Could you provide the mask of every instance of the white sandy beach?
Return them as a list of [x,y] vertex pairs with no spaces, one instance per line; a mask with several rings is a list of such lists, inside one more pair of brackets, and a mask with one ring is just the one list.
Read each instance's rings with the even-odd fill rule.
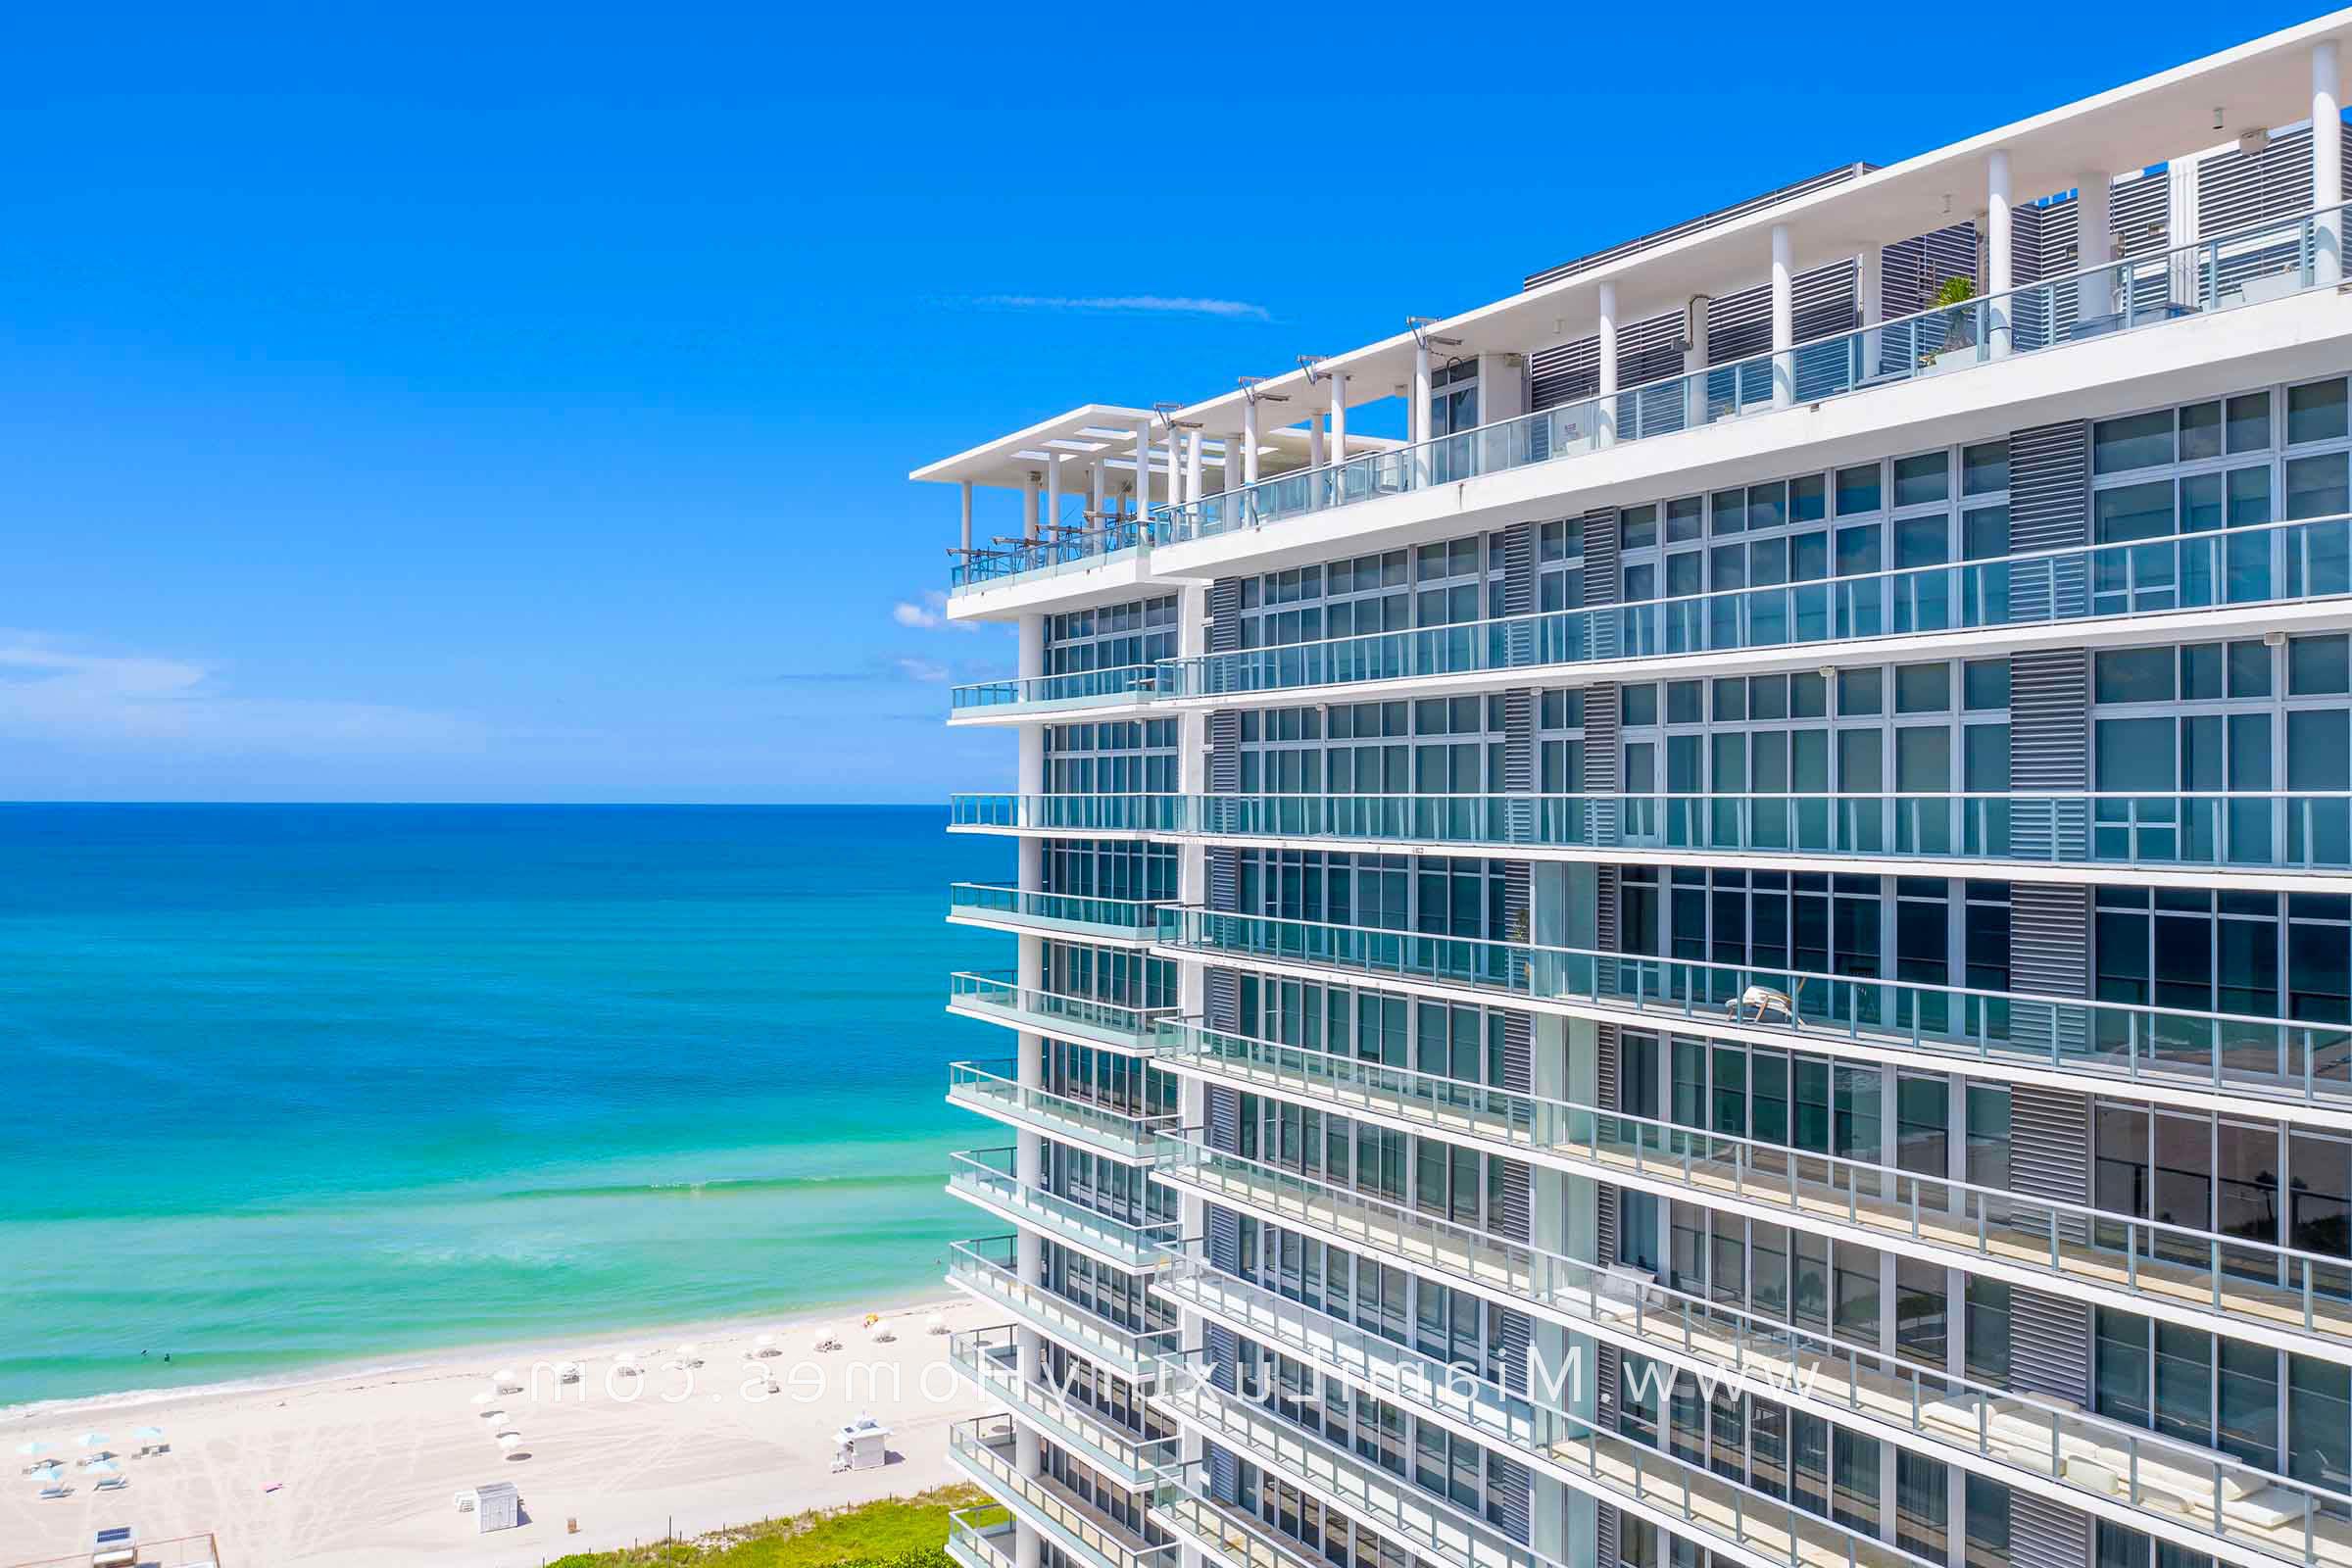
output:
[[[97,1528],[130,1524],[144,1542],[211,1531],[223,1568],[385,1568],[423,1562],[528,1568],[568,1552],[684,1534],[827,1505],[922,1491],[956,1478],[946,1450],[948,1427],[990,1406],[947,1362],[948,1339],[924,1327],[934,1311],[959,1332],[999,1320],[961,1298],[886,1312],[895,1341],[876,1345],[851,1312],[775,1325],[690,1329],[458,1353],[412,1369],[289,1384],[54,1405],[1,1417],[0,1565],[87,1552]],[[893,1462],[879,1469],[830,1474],[833,1431],[867,1410],[892,1429]],[[521,1529],[484,1536],[452,1505],[456,1491],[506,1479],[517,1484],[528,1522]],[[38,1500],[16,1446],[28,1439],[53,1443],[74,1493],[63,1500]],[[107,1435],[129,1485],[101,1494],[80,1474],[74,1439],[93,1430]],[[486,1406],[468,1402],[507,1367],[526,1388]],[[170,1451],[140,1458],[136,1429],[161,1427]],[[558,1392],[551,1368],[566,1359],[582,1364],[582,1380]],[[814,1327],[828,1321],[840,1329],[841,1350],[815,1351]],[[648,1371],[637,1379],[612,1372],[618,1352],[635,1352]],[[781,1353],[746,1360],[760,1333],[775,1333]],[[696,1344],[702,1367],[671,1370],[678,1346]],[[512,1428],[525,1440],[509,1459],[493,1434]],[[763,1396],[758,1367],[772,1376],[781,1392]]]

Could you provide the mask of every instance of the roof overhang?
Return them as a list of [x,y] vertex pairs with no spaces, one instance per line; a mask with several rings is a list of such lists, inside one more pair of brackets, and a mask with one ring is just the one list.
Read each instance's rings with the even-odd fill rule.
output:
[[[2310,117],[2312,46],[2332,39],[2352,71],[2352,9],[2338,12],[1782,203],[1424,326],[1429,337],[1450,339],[1438,358],[1528,352],[1595,331],[1599,285],[1617,285],[1617,319],[1626,323],[1681,308],[1691,296],[1719,294],[1766,280],[1770,271],[1771,229],[1788,223],[1797,271],[1972,219],[1986,206],[1986,155],[2004,149],[2010,157],[2012,201],[2020,204],[2075,189],[2085,175],[2132,172],[2213,147],[2248,129],[2292,124]],[[1319,361],[1317,371],[1347,373],[1348,405],[1385,399],[1411,376],[1415,339],[1408,331]],[[1297,370],[1262,380],[1256,391],[1290,394],[1296,418],[1322,406],[1329,393]],[[1233,391],[1188,406],[1175,416],[1216,427],[1237,426],[1244,397]]]

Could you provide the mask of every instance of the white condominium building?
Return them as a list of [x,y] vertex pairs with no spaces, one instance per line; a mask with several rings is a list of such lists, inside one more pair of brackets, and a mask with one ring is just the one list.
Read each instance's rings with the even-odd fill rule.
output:
[[[956,1064],[950,1098],[997,1125],[949,1181],[980,1213],[950,1277],[1002,1317],[954,1351],[1003,1412],[956,1431],[956,1457],[1003,1505],[962,1519],[950,1544],[966,1568],[2352,1568],[2352,301],[2343,290],[2345,11],[1886,168],[1855,164],[1538,273],[1495,302],[1150,409],[1088,404],[917,470],[962,496],[950,615],[1018,624],[1019,677],[956,690],[951,722],[1018,731],[1017,787],[954,800],[953,830],[1018,840],[1018,882],[955,888],[951,919],[1017,935],[1014,971],[953,977],[950,1009],[1004,1028],[1004,1060]],[[1018,532],[974,536],[978,490],[1018,492]]]

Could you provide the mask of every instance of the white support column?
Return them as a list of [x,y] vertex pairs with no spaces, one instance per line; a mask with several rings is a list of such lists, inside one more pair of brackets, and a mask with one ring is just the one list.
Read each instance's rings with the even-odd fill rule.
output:
[[1409,471],[1409,483],[1417,488],[1426,484],[1430,475],[1429,455],[1424,445],[1431,437],[1430,406],[1433,394],[1431,359],[1427,339],[1417,337],[1414,353],[1408,416],[1408,437],[1413,449]]
[[1791,407],[1795,400],[1793,345],[1793,300],[1792,240],[1787,224],[1780,223],[1771,228],[1771,301],[1772,405],[1776,408]]
[[[2083,270],[2107,268],[2114,259],[2112,232],[2112,175],[2102,171],[2079,175],[2077,211],[2077,267]],[[2116,311],[2114,279],[2111,272],[2083,270],[2077,280],[2076,319],[2080,323],[2107,317]]]
[[1186,505],[1197,503],[1203,497],[1202,433],[1194,428],[1185,434],[1185,468],[1182,498]]
[[1033,470],[1023,481],[1023,535],[1026,540],[1034,542],[1039,538],[1040,497],[1036,475]]
[[960,482],[960,546],[967,553],[973,548],[973,516],[974,487],[970,480]]
[[1707,382],[1703,372],[1708,368],[1710,352],[1707,309],[1710,302],[1706,296],[1692,296],[1685,305],[1687,342],[1681,367],[1686,379],[1685,427],[1694,427],[1709,422]]
[[1333,463],[1344,463],[1348,460],[1347,437],[1347,376],[1345,372],[1334,372],[1328,378],[1330,389],[1329,407],[1330,415],[1330,450]]
[[[2311,59],[2314,198],[2315,208],[2331,208],[2344,200],[2338,44],[2329,39],[2314,45]],[[2340,212],[2323,213],[2315,223],[2314,246],[2315,283],[2331,287],[2341,281],[2344,225]]]
[[1321,468],[1327,465],[1322,414],[1318,413],[1309,413],[1308,422],[1309,466],[1315,468]]
[[1046,466],[1047,484],[1045,509],[1043,520],[1047,526],[1059,524],[1061,510],[1061,455],[1049,453]]
[[1165,481],[1164,493],[1170,506],[1176,504],[1181,496],[1182,454],[1181,445],[1175,428],[1171,424],[1166,435]]
[[1987,269],[1985,314],[1989,358],[2006,358],[2011,348],[2011,302],[2007,296],[2014,286],[2014,228],[2012,209],[2011,160],[2006,149],[1996,149],[1986,156]]
[[1151,504],[1152,484],[1151,441],[1152,422],[1148,419],[1138,423],[1135,429],[1135,494],[1136,515],[1140,520],[1148,515]]
[[1102,456],[1099,454],[1090,466],[1090,527],[1101,529],[1105,523],[1107,466]]
[[1259,478],[1260,418],[1255,399],[1245,398],[1243,443],[1243,471],[1245,483],[1254,485]]
[[1615,282],[1602,280],[1597,289],[1598,333],[1597,340],[1597,416],[1595,423],[1595,445],[1606,447],[1616,440],[1616,395],[1619,376],[1617,300]]
[[1884,334],[1870,329],[1880,326],[1884,319],[1884,255],[1882,246],[1871,245],[1855,255],[1855,281],[1856,324],[1861,333],[1856,352],[1849,362],[1856,375],[1866,379],[1878,374],[1884,362]]

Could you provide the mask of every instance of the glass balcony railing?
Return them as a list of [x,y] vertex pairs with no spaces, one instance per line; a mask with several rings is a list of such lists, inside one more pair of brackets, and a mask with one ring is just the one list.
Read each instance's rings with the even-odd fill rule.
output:
[[1985,1260],[2047,1273],[2054,1292],[2107,1292],[2125,1310],[2141,1311],[2149,1299],[2215,1316],[2217,1332],[2236,1323],[2352,1352],[2352,1257],[2298,1249],[1838,1157],[1272,1043],[1185,1023],[1161,1026],[1163,1054],[1258,1094],[1285,1091],[1303,1102],[1405,1121],[1444,1141],[1504,1151],[1519,1158],[1534,1151],[1616,1184],[1631,1183],[1715,1204],[1745,1204],[1800,1229],[1850,1236],[1859,1228],[1889,1248],[1962,1266]]
[[1422,1560],[1451,1568],[1558,1568],[1554,1563],[1401,1476],[1365,1460],[1298,1424],[1282,1420],[1258,1400],[1220,1391],[1211,1380],[1218,1369],[1203,1350],[1161,1355],[1151,1403],[1236,1454],[1337,1502],[1340,1510]]
[[1444,1363],[1317,1314],[1327,1329],[1293,1340],[1279,1339],[1268,1321],[1265,1342],[1426,1417],[1467,1428],[1501,1453],[1536,1462],[1582,1491],[1658,1519],[1709,1544],[1728,1545],[1798,1568],[1925,1568],[1925,1560],[1730,1479],[1716,1475],[1574,1414],[1511,1394],[1465,1363]]
[[1146,663],[1084,671],[962,684],[950,688],[952,713],[1045,710],[1150,695],[1154,681],[1154,665]]
[[950,1063],[949,1101],[979,1112],[1026,1126],[1055,1139],[1080,1143],[1102,1153],[1130,1162],[1146,1162],[1153,1155],[1155,1133],[1177,1123],[1174,1114],[1137,1115],[1021,1084],[1011,1074],[1018,1069],[1012,1061]]
[[1018,1528],[1000,1506],[982,1505],[951,1512],[947,1551],[963,1568],[1016,1568],[1015,1537]]
[[1010,1407],[1015,1419],[1026,1419],[1055,1441],[1132,1490],[1151,1484],[1165,1467],[1180,1460],[1180,1444],[1174,1437],[1149,1441],[1126,1433],[1081,1402],[1066,1397],[1050,1384],[1021,1375],[1014,1328],[1006,1326],[960,1333],[950,1338],[950,1361],[983,1390]]
[[1052,1237],[1063,1245],[1139,1272],[1157,1268],[1163,1255],[1158,1245],[1174,1232],[1174,1220],[1139,1225],[1023,1182],[1012,1172],[1017,1151],[1010,1148],[952,1153],[949,1191],[988,1208],[1000,1216]]
[[1163,662],[1152,695],[1160,699],[1235,696],[1313,687],[1851,641],[2150,614],[2224,606],[2297,602],[2352,594],[2352,516],[2334,514],[2000,557],[1442,626],[1421,627]]
[[2256,1099],[2336,1104],[2352,1102],[2352,1023],[2222,1013],[1602,952],[1162,906],[1159,943],[1197,953],[1419,980],[1479,996],[1508,997],[1589,1009],[1606,1020],[1700,1031],[1713,1021],[1815,1044],[1841,1036],[1857,1044]]
[[1010,1416],[996,1416],[956,1423],[950,1429],[950,1453],[979,1484],[1087,1568],[1173,1568],[1176,1555],[1173,1545],[1153,1545],[1050,1477],[1022,1474],[1015,1459],[1015,1437]]
[[1148,541],[1149,529],[1136,519],[1125,519],[1117,524],[1006,547],[973,552],[951,569],[951,593],[997,585],[1016,576],[1047,574],[1101,564],[1107,558],[1137,549]]
[[1232,1505],[1217,1502],[1208,1497],[1200,1460],[1157,1482],[1151,1498],[1151,1515],[1161,1528],[1201,1551],[1207,1561],[1221,1568],[1329,1568],[1326,1560],[1280,1536],[1269,1525]]
[[1010,884],[962,882],[951,884],[951,915],[989,919],[1040,931],[1133,940],[1149,938],[1154,924],[1154,902],[1024,890]]
[[1152,1029],[1159,1018],[1175,1014],[1175,1008],[1142,1008],[1019,986],[1009,977],[959,972],[951,975],[950,1008],[1012,1027],[1085,1041],[1118,1051],[1141,1052],[1149,1049]]
[[1180,798],[1186,830],[1214,836],[1301,838],[1475,847],[1552,847],[1613,851],[1995,860],[2162,867],[2329,870],[2352,869],[2352,791],[2195,793],[2191,794],[2036,793],[1508,795],[1206,795]]
[[1167,808],[1161,804],[1172,797],[1152,794],[1040,795],[971,793],[951,795],[951,828],[1081,833],[1114,833],[1144,831],[1156,826]]
[[1432,488],[1688,430],[1776,407],[1807,405],[2321,287],[2312,263],[2323,218],[2342,226],[2341,208],[2329,208],[2037,282],[2010,291],[1819,339],[1425,442],[1282,475],[1203,500],[1153,511],[1152,536],[1160,545],[1209,538],[1381,497]]
[[[1812,1407],[1858,1430],[1901,1433],[2074,1494],[2162,1509],[2193,1528],[2286,1561],[2352,1560],[2352,1534],[2340,1526],[2352,1494],[2307,1485],[2215,1450],[1933,1368],[1833,1336],[1825,1320],[1813,1331],[1657,1285],[1646,1273],[1595,1267],[1237,1156],[1205,1151],[1172,1155],[1167,1170],[1210,1199],[1321,1235],[1351,1250],[1371,1250],[1506,1302],[1514,1293],[1562,1324],[1676,1365],[1675,1376],[1744,1381],[1759,1397]],[[1555,1457],[1583,1424],[1563,1409],[1503,1390],[1494,1367],[1442,1362],[1213,1267],[1198,1241],[1172,1245],[1180,1259],[1157,1283],[1162,1296],[1285,1351],[1315,1361],[1386,1397],[1421,1400],[1502,1449]],[[1539,1353],[1529,1366],[1528,1388],[1583,1399],[1591,1370],[1579,1359],[1546,1366]]]
[[1151,1376],[1154,1356],[1175,1344],[1175,1330],[1139,1331],[1125,1327],[1079,1302],[1019,1276],[1017,1271],[1018,1238],[1002,1236],[951,1244],[948,1280],[1006,1310],[1019,1321],[1093,1361],[1134,1380]]

